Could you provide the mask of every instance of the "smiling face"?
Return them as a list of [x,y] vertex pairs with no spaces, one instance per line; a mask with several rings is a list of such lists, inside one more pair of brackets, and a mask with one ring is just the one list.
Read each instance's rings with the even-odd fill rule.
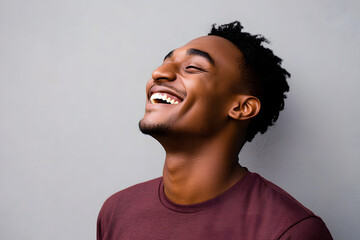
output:
[[144,118],[139,123],[140,128],[143,133],[155,136],[170,134],[192,136],[208,136],[221,130],[229,121],[229,112],[234,100],[234,96],[240,93],[246,93],[245,89],[242,89],[240,64],[243,58],[239,49],[229,41],[223,38],[215,36],[206,36],[192,40],[184,46],[170,52],[165,58],[163,64],[156,69],[152,74],[152,79],[149,80],[146,87],[147,99]]

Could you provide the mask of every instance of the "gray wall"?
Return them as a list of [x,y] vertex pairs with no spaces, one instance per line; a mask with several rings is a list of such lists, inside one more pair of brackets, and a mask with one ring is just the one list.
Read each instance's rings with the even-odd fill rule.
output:
[[1,239],[13,240],[18,239],[94,239],[97,214],[104,200],[111,194],[126,187],[161,175],[164,154],[161,145],[138,131],[137,123],[143,114],[145,95],[145,84],[154,68],[159,65],[167,52],[186,43],[193,38],[206,34],[212,23],[226,23],[236,19],[240,20],[248,32],[264,34],[272,42],[271,48],[283,58],[285,67],[292,73],[291,88],[286,106],[276,126],[263,136],[259,136],[240,153],[241,163],[279,185],[324,219],[335,239],[359,239],[358,226],[360,218],[360,193],[358,184],[360,180],[359,148],[360,144],[360,110],[359,106],[360,74],[359,66],[360,54],[360,2],[339,0],[321,1],[306,0],[298,1],[263,0],[187,1],[65,0],[61,1],[49,0],[0,0],[0,225]]

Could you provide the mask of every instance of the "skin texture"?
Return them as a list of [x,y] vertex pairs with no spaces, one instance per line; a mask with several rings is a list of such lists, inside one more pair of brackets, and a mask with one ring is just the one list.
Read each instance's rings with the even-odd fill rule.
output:
[[[147,99],[144,118],[139,123],[141,131],[154,137],[165,148],[166,156],[163,172],[164,190],[168,198],[177,204],[193,204],[203,202],[219,195],[238,181],[246,173],[245,169],[238,164],[238,154],[245,142],[246,130],[250,120],[260,111],[260,101],[255,97],[251,96],[242,83],[242,71],[240,62],[244,61],[241,51],[229,41],[217,36],[205,36],[193,40],[168,54],[161,65],[152,74],[152,78],[148,82],[146,87]],[[150,98],[154,92],[166,94],[180,103],[175,104],[151,103]]]

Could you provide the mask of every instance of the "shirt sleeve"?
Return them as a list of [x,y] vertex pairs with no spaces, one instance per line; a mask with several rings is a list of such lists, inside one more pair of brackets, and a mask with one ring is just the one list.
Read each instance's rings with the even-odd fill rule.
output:
[[97,229],[96,234],[97,240],[102,240],[107,238],[107,233],[110,223],[109,225],[116,203],[116,197],[112,196],[108,198],[103,205],[99,213],[97,220]]
[[280,240],[333,240],[333,239],[330,233],[325,224],[320,218],[316,217],[309,217],[297,223],[291,227],[285,232],[282,235],[279,239]]

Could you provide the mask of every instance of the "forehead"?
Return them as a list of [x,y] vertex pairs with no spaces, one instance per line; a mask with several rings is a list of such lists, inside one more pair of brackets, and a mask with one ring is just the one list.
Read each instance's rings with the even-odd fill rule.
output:
[[214,60],[217,66],[226,67],[234,67],[238,68],[240,62],[243,58],[241,51],[232,43],[228,40],[224,38],[216,36],[204,36],[192,40],[182,47],[177,49],[178,50],[197,49],[205,52],[209,54]]

